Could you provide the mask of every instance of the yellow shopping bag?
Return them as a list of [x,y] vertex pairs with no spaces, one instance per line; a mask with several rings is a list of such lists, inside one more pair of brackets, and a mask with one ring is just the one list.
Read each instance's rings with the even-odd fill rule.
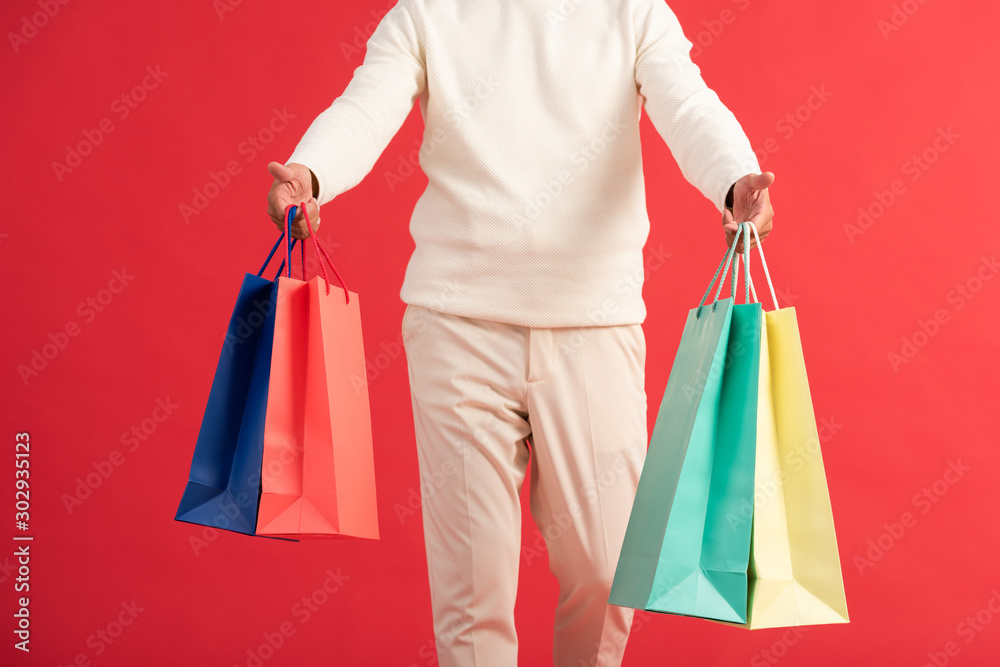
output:
[[[752,535],[749,571],[749,606],[746,626],[750,629],[849,622],[829,492],[794,307],[779,309],[762,252],[761,259],[776,310],[765,313],[762,322],[755,466],[755,491],[752,512]],[[748,223],[756,238],[756,229]]]

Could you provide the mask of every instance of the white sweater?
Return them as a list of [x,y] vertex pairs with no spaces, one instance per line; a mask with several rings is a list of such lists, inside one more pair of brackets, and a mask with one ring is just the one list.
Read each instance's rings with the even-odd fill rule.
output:
[[705,83],[688,55],[692,45],[664,0],[401,0],[383,17],[367,44],[367,53],[342,95],[315,119],[287,162],[307,165],[317,176],[321,206],[364,179],[418,100],[425,126],[419,162],[429,182],[413,209],[409,227],[415,243],[400,294],[404,302],[458,315],[536,327],[623,325],[644,322],[646,312],[639,287],[644,273],[642,251],[649,229],[642,169],[639,120],[643,106],[686,178],[722,212],[729,187],[743,175],[760,172],[756,157],[736,118]]

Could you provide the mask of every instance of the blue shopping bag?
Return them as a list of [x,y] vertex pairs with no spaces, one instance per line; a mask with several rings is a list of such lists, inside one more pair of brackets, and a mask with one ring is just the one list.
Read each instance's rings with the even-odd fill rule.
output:
[[[262,455],[278,280],[267,280],[261,276],[284,238],[283,232],[259,272],[245,275],[229,324],[194,451],[188,480],[174,520],[251,535],[255,534],[260,494]],[[293,240],[278,271],[279,276],[287,261],[290,266]],[[293,220],[296,207],[290,207],[288,220]]]

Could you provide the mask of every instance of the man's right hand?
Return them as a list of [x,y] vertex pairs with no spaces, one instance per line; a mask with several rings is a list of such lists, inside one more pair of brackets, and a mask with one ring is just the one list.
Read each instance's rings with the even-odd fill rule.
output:
[[[313,175],[310,169],[304,165],[296,163],[286,165],[273,161],[268,164],[268,170],[275,180],[268,194],[268,214],[279,230],[284,231],[286,210],[289,205],[299,206],[305,201],[313,231],[318,231],[320,223],[319,205],[314,196]],[[292,238],[301,239],[308,238],[310,234],[301,207],[297,210],[290,231]]]

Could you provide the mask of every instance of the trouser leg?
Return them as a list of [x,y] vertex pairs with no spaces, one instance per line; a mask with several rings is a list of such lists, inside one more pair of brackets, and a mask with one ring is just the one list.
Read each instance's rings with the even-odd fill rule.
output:
[[518,572],[521,522],[520,493],[528,461],[527,437],[529,430],[523,396],[527,328],[448,315],[409,305],[402,326],[407,356],[422,492],[422,514],[438,660],[441,667],[514,667],[517,663],[517,640],[513,621]]
[[646,451],[646,399],[644,387],[645,343],[641,326],[531,330],[527,401],[532,427],[531,510],[536,523],[546,539],[550,568],[558,579],[560,594],[555,616],[554,662],[557,667],[616,666],[621,662],[634,610],[607,604],[609,593]]

